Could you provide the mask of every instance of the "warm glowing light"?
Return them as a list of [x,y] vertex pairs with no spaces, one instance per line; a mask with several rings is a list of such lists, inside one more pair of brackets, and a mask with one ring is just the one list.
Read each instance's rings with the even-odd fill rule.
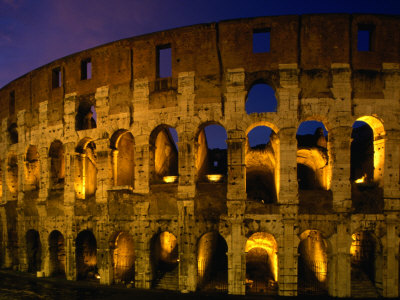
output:
[[359,184],[360,183],[364,183],[366,179],[366,175],[364,175],[360,178],[355,180],[355,183]]
[[178,176],[164,176],[163,179],[164,182],[167,183],[173,183],[177,181]]
[[207,178],[209,182],[219,182],[223,177],[223,175],[221,174],[210,174],[205,176],[207,177]]
[[99,274],[95,274],[95,278],[98,279],[100,279],[100,275]]

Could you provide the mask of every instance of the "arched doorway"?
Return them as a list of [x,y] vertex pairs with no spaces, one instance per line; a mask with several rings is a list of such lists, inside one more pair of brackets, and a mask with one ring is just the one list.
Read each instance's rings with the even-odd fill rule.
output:
[[75,164],[75,190],[77,199],[84,199],[93,198],[97,189],[97,163],[96,144],[89,138],[83,138],[78,144],[76,150],[77,154]]
[[76,260],[77,280],[92,280],[100,278],[98,274],[97,267],[97,246],[96,239],[91,231],[85,230],[79,233],[76,239]]
[[61,141],[56,140],[51,143],[49,151],[50,163],[50,189],[54,190],[63,189],[64,186],[65,172],[64,147]]
[[49,246],[50,268],[50,276],[65,276],[66,255],[65,251],[64,238],[62,234],[57,230],[53,230],[49,236]]
[[25,236],[26,242],[26,251],[28,267],[28,272],[31,273],[36,273],[36,272],[41,270],[41,257],[42,251],[41,246],[40,237],[39,233],[35,230],[32,229],[28,231],[27,232]]
[[278,263],[277,252],[278,248],[274,237],[270,234],[263,232],[259,232],[254,234],[247,240],[245,249],[246,255],[246,294],[276,294],[278,289],[277,279],[278,281]]
[[113,257],[114,273],[114,283],[134,284],[135,280],[135,258],[134,241],[131,235],[124,232],[120,232],[117,236],[114,243]]
[[267,84],[260,82],[256,82],[250,89],[248,93],[246,102],[245,107],[247,114],[255,113],[270,112],[277,112],[277,100],[275,96],[275,92],[272,87]]
[[160,289],[169,289],[174,290],[178,289],[179,259],[178,245],[176,237],[172,233],[165,231],[154,236],[151,242],[151,258],[153,270],[153,278],[152,287]]
[[129,131],[125,130],[119,130],[114,133],[111,139],[112,157],[114,186],[127,186],[134,187],[134,175],[135,171],[134,156],[134,140],[133,136]]
[[298,258],[298,293],[303,294],[316,295],[327,294],[328,290],[327,282],[328,266],[327,252],[328,248],[327,242],[318,230],[307,230],[300,235],[301,241],[298,248],[299,257]]
[[351,293],[353,297],[355,295],[366,298],[371,297],[376,297],[380,294],[382,287],[382,256],[380,244],[372,232],[368,231],[360,231],[352,234],[352,243],[350,248],[351,260]]
[[216,232],[210,232],[203,235],[198,242],[197,258],[198,270],[198,289],[203,290],[211,290],[221,292],[227,292],[228,289],[227,282],[228,260],[226,255],[228,250],[226,242],[220,234]]

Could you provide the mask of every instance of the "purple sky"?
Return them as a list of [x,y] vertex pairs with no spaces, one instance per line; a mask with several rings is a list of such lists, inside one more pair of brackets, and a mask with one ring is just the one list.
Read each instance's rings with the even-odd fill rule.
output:
[[359,1],[337,0],[333,1],[289,0],[173,0],[22,0],[0,0],[0,87],[35,68],[72,53],[116,40],[161,30],[183,26],[234,18],[270,15],[341,12],[400,14],[400,0],[367,0]]

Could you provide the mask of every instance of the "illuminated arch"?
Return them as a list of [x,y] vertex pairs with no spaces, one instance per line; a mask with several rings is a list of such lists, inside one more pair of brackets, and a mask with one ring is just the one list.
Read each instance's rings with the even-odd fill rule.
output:
[[97,272],[97,242],[95,237],[93,233],[89,230],[82,230],[77,236],[75,243],[76,247],[75,250],[77,278],[78,280],[93,279],[99,279],[99,276]]
[[36,146],[32,145],[30,145],[27,150],[25,160],[25,183],[24,190],[27,191],[37,190],[39,189],[40,177],[40,169],[39,154]]
[[134,240],[131,234],[122,231],[117,234],[114,237],[111,244],[112,255],[114,270],[114,282],[119,283],[123,282],[126,283],[130,283],[135,281],[135,253]]
[[134,154],[135,149],[134,138],[132,134],[126,130],[122,129],[115,132],[111,138],[110,144],[112,151],[112,156],[113,176],[114,186],[127,186],[134,187],[134,175],[135,171]]
[[75,191],[77,199],[84,199],[89,197],[94,196],[97,188],[97,163],[96,146],[92,139],[86,137],[79,142],[76,148],[75,173]]

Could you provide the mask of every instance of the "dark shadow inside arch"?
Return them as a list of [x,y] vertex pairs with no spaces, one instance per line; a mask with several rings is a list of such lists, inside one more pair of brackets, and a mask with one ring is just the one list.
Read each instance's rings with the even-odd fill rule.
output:
[[26,241],[26,250],[28,266],[28,272],[36,274],[36,272],[41,270],[41,253],[42,255],[41,243],[39,233],[35,230],[28,230],[25,237]]
[[179,281],[179,271],[178,264],[179,266],[178,246],[176,237],[168,231],[164,231],[154,236],[151,241],[151,260],[153,277],[152,284],[152,288],[161,289],[170,289],[174,290],[178,289]]
[[50,276],[61,277],[65,277],[66,256],[65,249],[64,238],[62,234],[58,231],[54,229],[49,236],[49,245],[50,267]]
[[197,256],[198,272],[198,289],[207,291],[228,292],[228,263],[227,254],[228,250],[227,245],[223,237],[216,232],[210,232],[203,235],[198,242]]
[[350,177],[352,189],[352,205],[356,212],[369,213],[374,213],[383,211],[384,206],[383,195],[383,190],[374,179],[374,133],[372,128],[365,122],[361,121],[357,121],[353,124],[350,163]]
[[95,107],[92,101],[85,99],[86,100],[81,100],[78,107],[76,116],[75,121],[75,127],[77,131],[81,130],[92,129],[97,127],[96,121],[97,117]]
[[65,170],[64,149],[62,142],[56,139],[51,145],[49,150],[50,164],[50,189],[55,190],[64,189]]
[[76,260],[77,280],[96,280],[100,277],[98,275],[97,264],[97,243],[95,238],[92,232],[88,230],[84,230],[79,233],[76,239]]
[[200,131],[197,138],[196,165],[198,181],[207,182],[222,182],[227,172],[227,143],[226,145],[227,134],[225,130],[222,126],[215,124],[211,124],[203,127]]
[[246,102],[245,107],[247,114],[255,113],[270,112],[277,112],[277,100],[275,96],[275,92],[271,86],[262,82],[256,82],[250,89],[248,93]]
[[14,144],[18,143],[18,134],[17,125],[16,123],[12,123],[8,128],[8,134],[10,141],[11,144]]

